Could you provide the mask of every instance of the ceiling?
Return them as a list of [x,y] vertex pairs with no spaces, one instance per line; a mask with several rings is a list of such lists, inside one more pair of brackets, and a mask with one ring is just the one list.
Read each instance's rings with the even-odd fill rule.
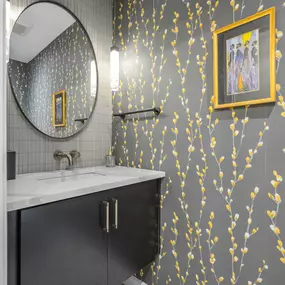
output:
[[[15,25],[11,34],[10,43],[10,58],[16,60],[27,63],[33,59],[37,55],[65,30],[76,21],[66,10],[57,5],[49,3],[39,3],[33,5],[23,12],[17,21],[19,25]],[[20,31],[23,27],[25,31],[23,34],[17,34],[16,30]]]

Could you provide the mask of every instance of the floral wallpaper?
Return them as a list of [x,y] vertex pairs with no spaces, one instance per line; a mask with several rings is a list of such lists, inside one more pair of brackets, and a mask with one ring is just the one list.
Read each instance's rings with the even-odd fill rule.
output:
[[[97,83],[96,64],[91,44],[85,32],[77,21],[51,43],[33,59],[28,64],[10,59],[9,66],[9,73],[11,77],[11,81],[18,102],[25,114],[37,129],[50,136],[63,138],[72,135],[82,128],[82,122],[74,122],[75,119],[89,118],[95,103]],[[66,127],[54,127],[52,123],[52,94],[64,89],[66,92],[66,97],[67,123]]]
[[[284,40],[282,31],[285,27],[285,2],[278,0],[194,0],[118,0],[114,24],[114,40],[120,49],[120,90],[113,93],[113,108],[115,113],[160,106],[163,113],[159,116],[148,114],[130,116],[124,120],[116,117],[113,121],[113,143],[114,151],[121,165],[165,171],[167,176],[162,186],[161,203],[162,218],[160,254],[150,268],[142,269],[139,275],[150,284],[198,284],[245,284],[249,285],[266,284],[284,284],[285,254],[284,244],[285,240],[285,207],[282,202],[285,198],[285,185],[282,181],[284,176],[285,146],[285,102],[283,97],[285,65],[283,61]],[[274,104],[215,111],[213,107],[212,31],[272,6],[276,6],[277,82],[278,103]]]

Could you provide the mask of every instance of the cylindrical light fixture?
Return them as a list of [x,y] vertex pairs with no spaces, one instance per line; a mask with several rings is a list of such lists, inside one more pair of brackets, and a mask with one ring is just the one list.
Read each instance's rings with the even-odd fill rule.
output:
[[119,89],[119,48],[115,46],[112,46],[111,49],[110,61],[111,79],[111,90],[114,91],[118,91]]

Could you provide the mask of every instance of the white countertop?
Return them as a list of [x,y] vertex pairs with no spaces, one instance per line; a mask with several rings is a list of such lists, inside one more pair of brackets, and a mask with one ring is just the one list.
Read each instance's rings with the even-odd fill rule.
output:
[[108,168],[104,166],[99,166],[97,167],[49,172],[37,173],[17,175],[16,180],[12,180],[8,181],[7,198],[7,210],[12,211],[26,208],[57,201],[84,195],[112,189],[137,183],[156,179],[165,178],[165,173],[164,172],[141,169],[122,167],[117,166],[113,168]]

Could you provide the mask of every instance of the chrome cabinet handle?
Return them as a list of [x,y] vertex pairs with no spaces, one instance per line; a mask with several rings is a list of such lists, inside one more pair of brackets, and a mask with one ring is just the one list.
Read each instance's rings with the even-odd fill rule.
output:
[[105,208],[105,225],[103,226],[103,230],[107,233],[109,233],[109,225],[110,221],[109,216],[109,202],[105,201],[102,202],[102,203]]
[[114,211],[113,209],[114,215],[114,224],[113,222],[112,226],[114,229],[118,229],[118,200],[113,198],[112,200],[114,207]]

